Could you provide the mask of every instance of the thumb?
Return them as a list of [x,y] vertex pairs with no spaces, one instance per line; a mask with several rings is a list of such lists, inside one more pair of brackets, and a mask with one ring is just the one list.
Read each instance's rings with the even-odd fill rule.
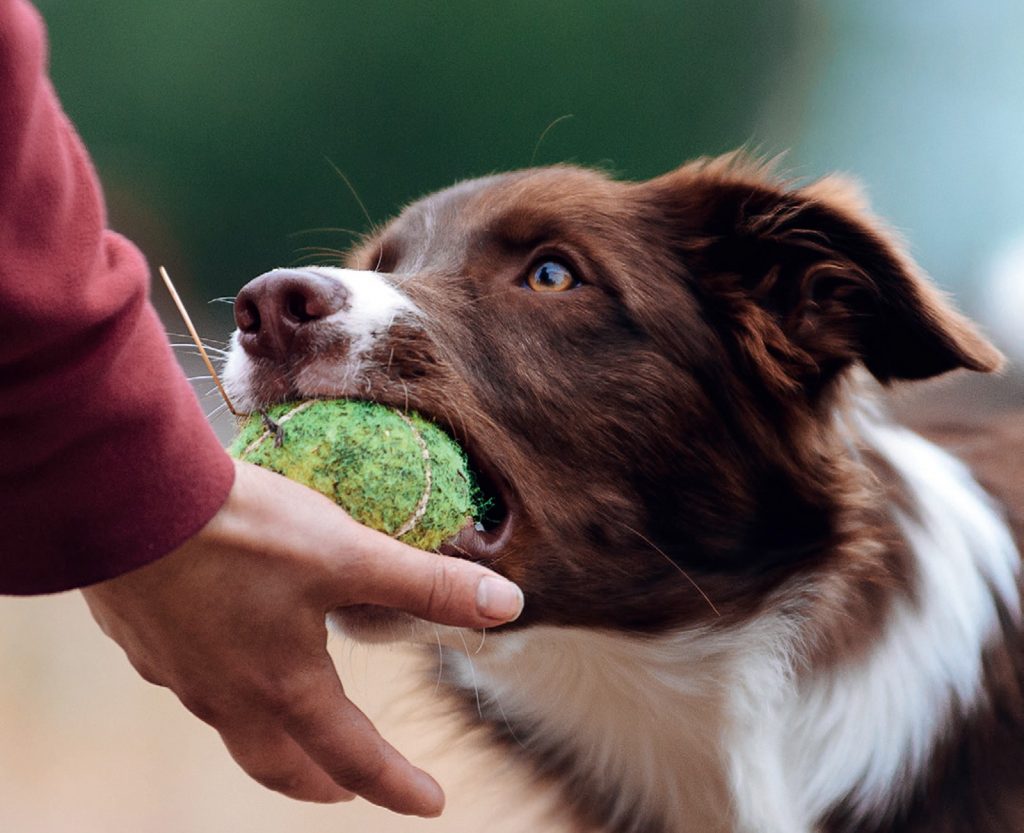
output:
[[[518,586],[479,564],[411,547],[369,528],[361,527],[360,533],[347,540],[349,560],[338,576],[348,604],[365,603],[400,609],[424,619],[442,624],[465,627],[489,627],[513,620],[521,613],[525,601]],[[344,606],[346,602],[332,599],[330,603]]]

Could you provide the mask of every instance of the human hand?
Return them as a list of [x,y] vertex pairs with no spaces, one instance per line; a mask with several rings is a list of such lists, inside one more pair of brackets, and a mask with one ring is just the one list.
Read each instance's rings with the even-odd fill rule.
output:
[[146,566],[83,590],[92,614],[105,632],[121,645],[135,669],[149,682],[170,688],[192,713],[215,728],[238,764],[259,783],[297,799],[328,802],[360,796],[399,813],[435,816],[444,808],[443,791],[428,774],[416,768],[381,737],[365,715],[346,696],[326,648],[325,614],[336,608],[356,604],[375,604],[399,609],[442,624],[485,628],[516,618],[523,603],[520,590],[481,565],[416,550],[359,524],[325,497],[289,480],[246,463],[236,463],[236,481],[225,505],[203,530],[174,552]]

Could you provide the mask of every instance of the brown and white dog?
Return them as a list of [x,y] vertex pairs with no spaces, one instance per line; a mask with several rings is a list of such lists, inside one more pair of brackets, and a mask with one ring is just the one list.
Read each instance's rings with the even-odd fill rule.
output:
[[341,626],[358,639],[442,641],[444,677],[508,748],[557,785],[580,830],[656,833],[743,831],[747,833],[1009,833],[1024,830],[1024,652],[1019,545],[1024,537],[1024,422],[1004,421],[998,446],[987,446],[986,493],[962,463],[920,436],[887,421],[864,389],[951,372],[996,370],[1002,358],[928,283],[847,183],[837,177],[789,188],[756,163],[736,155],[690,164],[649,182],[617,182],[598,172],[560,165],[467,181],[414,203],[357,247],[344,268],[277,269],[247,284],[236,300],[237,330],[225,370],[230,394],[247,411],[295,397],[355,397],[414,409],[444,424],[466,449],[499,504],[489,521],[463,531],[447,550],[491,565],[523,586],[528,604],[520,620],[489,635],[480,653],[469,656],[462,633],[376,610],[340,611]]

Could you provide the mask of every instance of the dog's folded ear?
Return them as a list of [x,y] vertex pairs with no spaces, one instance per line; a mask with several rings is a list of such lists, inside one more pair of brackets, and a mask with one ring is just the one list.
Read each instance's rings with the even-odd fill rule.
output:
[[649,183],[662,210],[677,258],[714,315],[725,318],[743,348],[784,387],[826,381],[849,364],[859,361],[880,381],[927,378],[958,368],[987,372],[1000,368],[1003,358],[928,280],[901,248],[895,235],[870,213],[857,185],[836,175],[800,188],[786,188],[761,165],[734,154],[691,164]]

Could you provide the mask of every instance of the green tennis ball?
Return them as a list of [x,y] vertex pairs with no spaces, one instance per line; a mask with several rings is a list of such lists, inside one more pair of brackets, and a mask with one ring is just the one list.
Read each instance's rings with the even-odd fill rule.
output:
[[229,449],[231,455],[289,477],[328,496],[360,522],[423,550],[434,550],[482,513],[476,488],[463,451],[444,431],[414,413],[405,414],[384,405],[352,400],[310,400],[276,405],[263,414],[249,416]]

